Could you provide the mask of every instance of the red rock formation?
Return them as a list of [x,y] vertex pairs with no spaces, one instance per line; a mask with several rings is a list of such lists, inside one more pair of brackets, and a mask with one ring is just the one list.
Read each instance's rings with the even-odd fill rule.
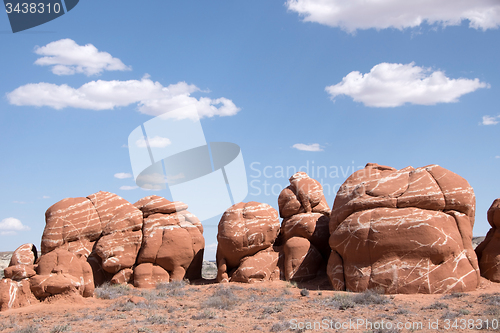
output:
[[95,207],[88,198],[67,198],[60,201],[48,208],[45,214],[46,224],[42,237],[41,246],[42,255],[47,253],[57,248],[63,248],[71,252],[88,256],[92,251],[94,244],[101,235],[102,231],[101,221],[98,213]]
[[186,277],[191,280],[201,278],[201,271],[204,247],[203,228],[198,218],[186,210],[188,206],[180,202],[171,202],[164,198],[156,196],[151,196],[141,199],[133,205],[137,206],[145,215],[143,229],[144,241],[141,250],[137,259],[138,264],[150,263],[161,267],[167,272],[171,280],[181,280]]
[[[234,274],[236,280],[248,282],[259,280],[267,280],[274,276],[280,255],[270,253],[262,254],[258,252],[271,250],[279,231],[279,221],[278,214],[275,209],[266,204],[254,202],[235,204],[225,211],[219,223],[217,236],[218,244],[216,257],[218,269],[217,281],[222,282],[229,282]],[[238,270],[235,276],[234,270]]]
[[338,290],[361,291],[374,288],[382,289],[387,293],[441,293],[475,290],[479,282],[479,270],[476,256],[472,248],[472,230],[474,222],[475,198],[473,190],[465,179],[437,165],[414,169],[410,167],[400,170],[375,164],[368,164],[365,168],[354,173],[346,180],[337,193],[330,219],[330,245],[332,250],[327,269],[333,287]]
[[15,281],[9,278],[5,278],[0,280],[0,311],[17,308],[30,305],[37,302],[37,299],[33,295],[30,289],[30,285],[29,280],[25,279],[19,281]]
[[487,213],[487,218],[491,228],[488,232],[484,240],[477,246],[476,251],[479,262],[480,271],[482,276],[494,282],[500,282],[500,204],[500,197],[499,199],[495,199]]
[[282,190],[278,199],[280,214],[283,219],[281,227],[281,236],[284,247],[284,274],[287,281],[291,280],[302,281],[311,279],[325,271],[326,265],[330,252],[330,248],[328,244],[329,234],[329,222],[330,210],[326,202],[321,184],[303,172],[298,172],[290,178],[290,186]]
[[88,198],[93,204],[97,211],[99,216],[102,230],[102,234],[95,245],[95,253],[102,259],[102,267],[106,272],[114,274],[125,268],[131,268],[135,263],[142,241],[142,212],[126,200],[115,194],[103,191],[90,195]]
[[22,245],[14,251],[12,256],[10,262],[9,266],[20,265],[34,265],[34,264],[38,258],[38,254],[37,249],[35,245],[30,243]]
[[72,292],[76,292],[85,297],[89,297],[93,296],[94,288],[94,282],[91,268],[84,256],[75,254],[61,248],[59,248],[41,256],[36,269],[37,275],[30,278],[31,290],[37,298],[44,298],[53,295]]

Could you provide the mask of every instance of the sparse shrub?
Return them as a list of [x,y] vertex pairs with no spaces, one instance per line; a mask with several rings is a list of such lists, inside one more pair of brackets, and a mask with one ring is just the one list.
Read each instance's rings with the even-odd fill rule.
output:
[[336,294],[335,296],[331,298],[326,301],[328,306],[329,305],[337,308],[340,310],[345,310],[349,308],[353,308],[355,305],[354,301],[353,301],[351,296],[348,294]]
[[280,332],[288,330],[290,327],[290,323],[287,321],[282,321],[275,323],[271,326],[270,331],[273,332]]
[[480,296],[481,300],[481,302],[489,305],[496,306],[500,306],[500,294],[498,293],[495,293],[491,294],[483,294]]
[[159,283],[156,285],[156,289],[158,292],[158,296],[162,297],[167,296],[184,296],[186,293],[184,289],[187,283],[183,280],[181,281],[172,281],[169,283]]
[[454,292],[450,294],[447,294],[443,295],[442,299],[453,299],[465,297],[468,294],[461,292]]
[[357,304],[363,305],[380,304],[384,304],[389,302],[388,298],[375,290],[371,289],[370,289],[361,293],[357,293],[353,298],[353,302]]
[[451,320],[457,318],[460,314],[458,312],[446,311],[441,317],[441,319],[449,319]]
[[398,308],[394,313],[396,315],[405,315],[409,313],[410,312],[406,309],[402,308]]
[[15,332],[18,333],[36,333],[40,332],[40,326],[38,325],[29,325],[22,328],[16,330]]
[[306,296],[310,295],[309,294],[309,291],[308,290],[304,288],[304,289],[301,290],[300,295],[305,297]]
[[104,299],[114,299],[118,298],[122,296],[128,295],[131,293],[131,289],[129,285],[128,284],[120,285],[112,285],[108,282],[107,282],[96,288],[95,289],[94,294],[95,294],[97,298]]
[[147,317],[146,320],[147,321],[152,324],[155,325],[163,325],[168,323],[168,319],[165,317],[160,315],[154,314],[152,315]]
[[288,281],[286,285],[287,288],[298,288],[298,285],[296,281]]
[[135,309],[137,305],[131,302],[126,301],[122,302],[118,302],[109,307],[108,310],[125,312],[127,311],[131,311]]
[[53,327],[50,331],[50,333],[59,333],[64,332],[71,331],[71,328],[72,329],[70,324],[66,324],[64,325],[57,325]]
[[281,304],[272,304],[271,306],[267,306],[263,308],[263,314],[271,314],[278,313],[283,311],[283,305]]
[[470,313],[470,311],[466,309],[460,309],[459,311],[459,315],[469,315]]
[[226,310],[229,310],[235,307],[239,303],[239,299],[233,292],[230,287],[227,287],[223,285],[219,285],[212,296],[209,297],[206,301],[202,303],[202,306]]
[[210,310],[205,309],[203,311],[196,315],[193,315],[191,318],[195,320],[210,319],[216,319],[217,317],[215,312]]
[[442,303],[437,301],[432,304],[426,307],[423,307],[422,310],[435,310],[448,309],[448,305],[446,303]]

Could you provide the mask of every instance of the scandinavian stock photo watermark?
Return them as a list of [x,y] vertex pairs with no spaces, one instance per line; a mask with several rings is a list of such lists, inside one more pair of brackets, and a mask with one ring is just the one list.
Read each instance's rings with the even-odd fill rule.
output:
[[249,180],[249,194],[257,196],[260,195],[277,197],[284,187],[288,186],[288,179],[297,172],[305,172],[312,178],[317,180],[323,186],[323,192],[325,196],[335,196],[343,182],[354,172],[364,169],[365,165],[358,165],[353,161],[348,165],[324,165],[318,164],[313,160],[307,160],[304,164],[299,166],[289,165],[266,165],[260,162],[255,161],[251,163],[249,171],[247,171]]
[[379,320],[373,320],[362,318],[355,318],[342,321],[337,321],[325,318],[319,321],[317,320],[291,319],[289,322],[289,330],[312,330],[321,331],[344,330],[351,330],[355,331],[364,330],[407,330],[411,331],[426,330],[480,330],[491,329],[496,330],[500,328],[500,322],[496,319],[483,319],[479,318],[473,319],[468,319],[464,318],[458,319],[429,319],[422,321],[393,321],[381,319]]

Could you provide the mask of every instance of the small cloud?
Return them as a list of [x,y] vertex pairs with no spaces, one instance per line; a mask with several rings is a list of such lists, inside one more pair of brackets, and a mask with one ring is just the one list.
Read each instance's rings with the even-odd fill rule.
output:
[[124,144],[120,147],[125,148],[129,148],[127,144]]
[[138,188],[138,186],[122,186],[118,189],[123,190],[133,190]]
[[167,175],[166,179],[167,183],[172,183],[173,181],[185,178],[185,177],[184,173],[178,173],[180,174],[169,176],[171,175]]
[[51,197],[49,196],[44,195],[42,198],[44,199],[48,199]]
[[483,116],[482,121],[482,125],[494,125],[498,124],[500,117],[500,116],[491,116],[485,115],[487,116]]
[[295,144],[292,147],[298,150],[305,151],[310,151],[314,152],[323,151],[323,150],[318,143],[310,144],[310,145],[299,143]]
[[22,224],[22,222],[18,219],[11,217],[10,218],[6,218],[1,221],[0,222],[0,234],[3,235],[15,235],[17,231],[27,231],[31,230],[31,228]]
[[113,176],[116,178],[121,179],[125,179],[130,178],[133,176],[129,173],[117,173]]
[[494,157],[497,159],[500,159],[500,155],[498,155]]
[[468,79],[464,78],[452,79],[445,76],[444,72],[438,70],[433,72],[429,69],[417,66],[412,62],[408,64],[382,63],[374,66],[369,73],[364,74],[357,71],[352,71],[337,84],[325,88],[332,100],[341,95],[349,96],[356,102],[360,102],[369,107],[398,107],[407,103],[418,105],[434,105],[440,103],[448,103],[457,102],[460,97],[481,88],[490,88],[489,84],[482,82],[478,79]]
[[88,44],[83,46],[79,45],[74,41],[70,39],[62,39],[50,43],[42,47],[35,47],[35,53],[43,56],[35,61],[35,65],[48,66],[52,66],[52,72],[57,75],[72,75],[76,73],[83,73],[88,76],[99,74],[104,71],[120,71],[131,70],[131,68],[123,63],[120,59],[112,57],[109,53],[100,51],[93,44]]
[[425,23],[442,27],[459,25],[464,21],[469,21],[469,28],[485,30],[498,28],[500,24],[500,3],[496,0],[481,0],[467,1],[445,0],[434,1],[430,0],[396,1],[336,0],[287,0],[285,4],[289,10],[299,14],[305,22],[314,22],[333,27],[337,27],[352,33],[359,29],[382,29],[395,28],[401,30],[420,26]]
[[26,202],[22,201],[13,201],[13,203],[20,204],[26,204]]
[[144,137],[136,141],[136,146],[140,148],[146,148],[149,142],[149,144],[150,148],[164,148],[171,144],[171,140],[170,139],[158,136],[156,136],[152,138],[147,138],[147,142]]

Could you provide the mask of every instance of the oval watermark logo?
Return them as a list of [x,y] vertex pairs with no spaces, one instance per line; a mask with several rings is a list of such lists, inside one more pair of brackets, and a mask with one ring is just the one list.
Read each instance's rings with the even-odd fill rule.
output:
[[40,25],[55,19],[63,15],[71,10],[78,4],[79,0],[26,0],[22,1],[8,0],[4,0],[5,7],[13,33],[29,29]]

